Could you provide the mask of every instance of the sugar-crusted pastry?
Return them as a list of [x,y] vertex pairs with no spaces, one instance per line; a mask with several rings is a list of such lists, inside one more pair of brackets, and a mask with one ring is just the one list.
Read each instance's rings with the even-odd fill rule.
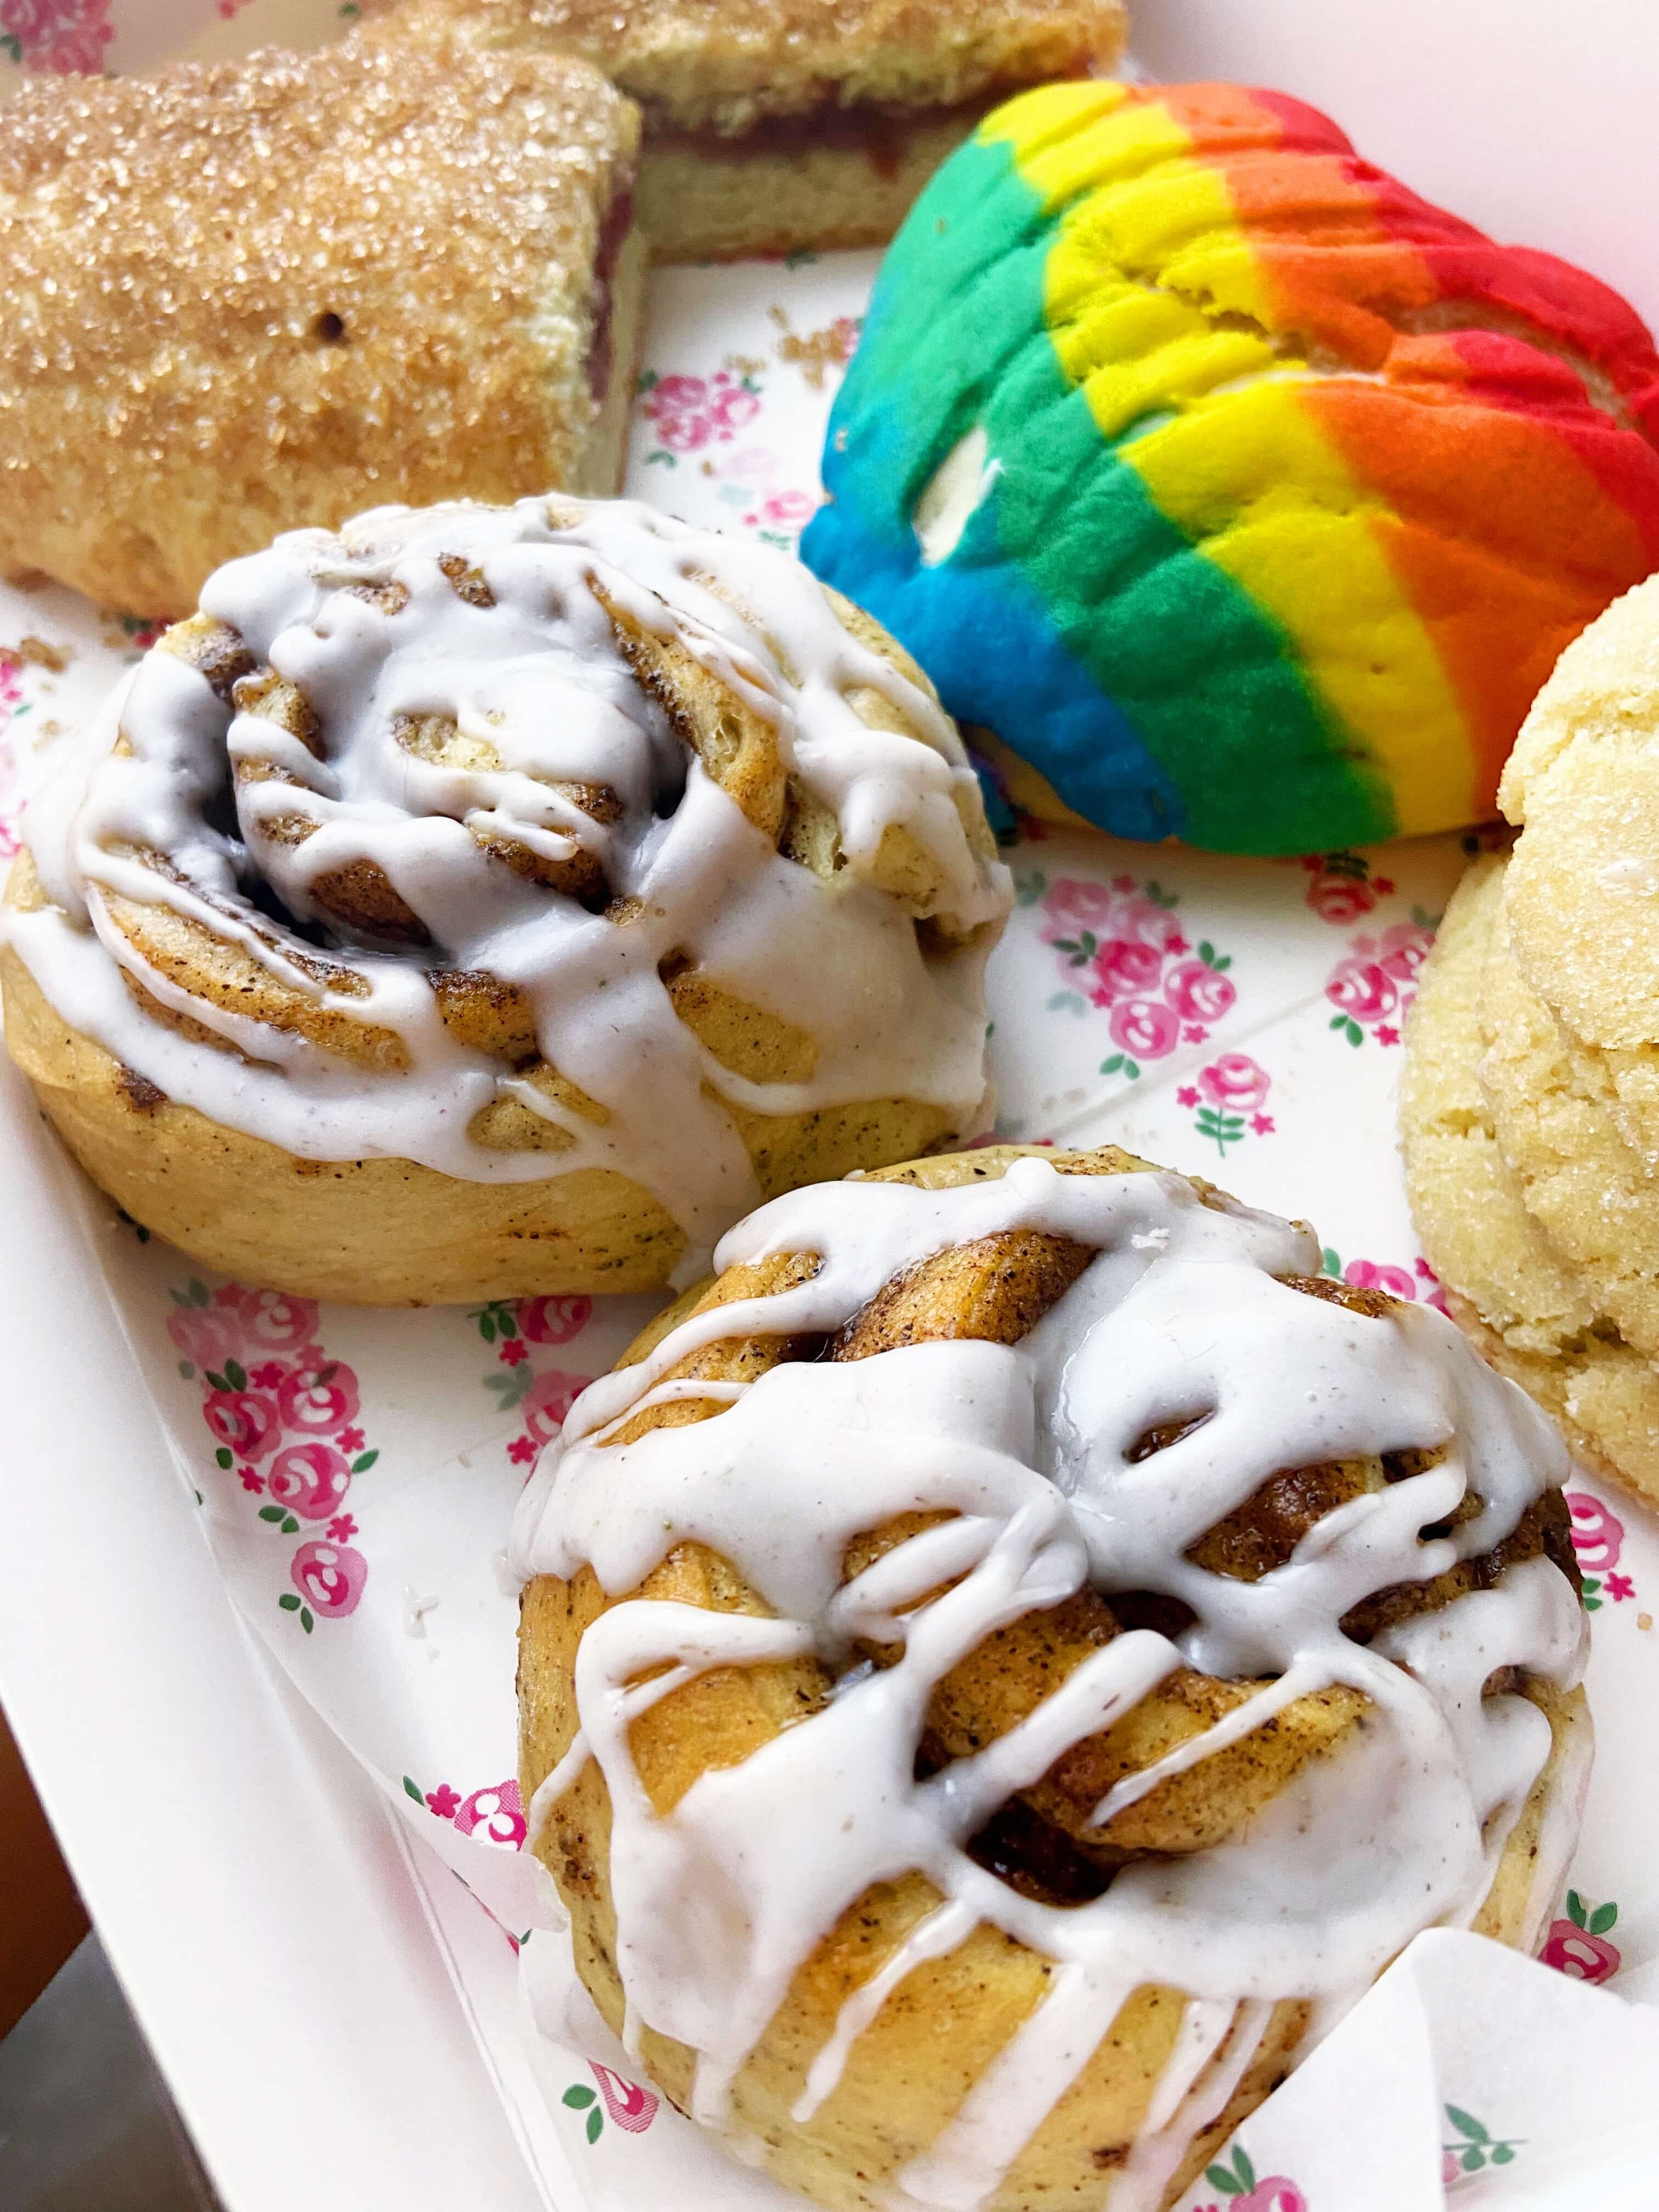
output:
[[1566,651],[1528,717],[1502,781],[1502,803],[1522,830],[1510,859],[1483,861],[1458,890],[1407,1030],[1401,1121],[1413,1213],[1455,1312],[1494,1361],[1551,1408],[1586,1462],[1653,1501],[1659,1494],[1659,582],[1647,582],[1615,604]]
[[1598,1474],[1659,1501],[1659,1377],[1651,1361],[1630,1342],[1528,1202],[1528,1187],[1499,1149],[1493,1105],[1482,1078],[1492,1037],[1485,1017],[1485,995],[1504,885],[1502,860],[1479,862],[1453,896],[1407,1026],[1400,1121],[1407,1187],[1415,1224],[1454,1316],[1496,1368],[1526,1389],[1555,1418],[1577,1458]]
[[486,46],[532,45],[577,54],[602,70],[644,108],[646,136],[640,183],[640,219],[659,259],[689,260],[885,243],[931,174],[990,106],[1020,86],[1109,70],[1121,55],[1126,19],[1118,0],[404,0],[364,27],[364,37],[453,37]]
[[972,1136],[988,1113],[982,973],[1012,898],[957,734],[908,657],[784,552],[694,530],[634,504],[533,500],[508,507],[382,508],[331,532],[297,532],[213,575],[198,615],[167,633],[25,817],[1,953],[8,1044],[82,1165],[142,1224],[226,1271],[275,1288],[375,1304],[653,1286],[699,1271],[720,1232],[765,1194]]
[[0,252],[8,271],[8,309],[0,334],[0,402],[7,427],[0,489],[0,565],[44,572],[110,605],[153,616],[187,614],[210,571],[295,525],[336,524],[377,501],[618,489],[637,352],[643,249],[629,222],[639,123],[634,106],[583,63],[548,54],[392,53],[353,41],[301,58],[268,51],[232,65],[181,65],[150,80],[29,82],[0,114]]
[[1589,1766],[1582,1615],[1556,1436],[1523,1395],[1486,1369],[1438,1313],[1324,1279],[1313,1233],[1120,1153],[994,1149],[793,1193],[729,1232],[714,1284],[688,1293],[576,1407],[520,1506],[512,1555],[526,1582],[520,1632],[521,1776],[533,1844],[571,1912],[575,1966],[604,2015],[668,2096],[775,2178],[836,2211],[1036,2212],[1054,2205],[1167,2206],[1316,2036],[1421,1928],[1449,1922],[1529,1948],[1564,1876]]
[[830,499],[802,539],[808,563],[862,600],[924,661],[957,717],[986,727],[1015,801],[1052,819],[1079,816],[1118,834],[1249,853],[1298,854],[1488,818],[1499,772],[1533,696],[1567,641],[1659,560],[1659,355],[1632,309],[1595,279],[1546,254],[1499,245],[1364,162],[1328,119],[1283,94],[1230,86],[1095,83],[1036,90],[992,113],[932,183],[890,252],[831,422],[823,467]]

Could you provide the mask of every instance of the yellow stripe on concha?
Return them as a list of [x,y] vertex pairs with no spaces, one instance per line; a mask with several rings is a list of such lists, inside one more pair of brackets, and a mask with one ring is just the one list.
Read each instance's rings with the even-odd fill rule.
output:
[[[1224,384],[1273,368],[1279,352],[1264,327],[1268,320],[1265,292],[1241,233],[1224,178],[1202,162],[1166,155],[1151,174],[1128,170],[1099,181],[1066,210],[1056,228],[1044,270],[1044,313],[1052,342],[1068,380],[1086,385],[1090,405],[1104,436],[1115,439],[1142,416],[1168,410]],[[1122,110],[1095,134],[1116,137],[1146,109]]]
[[1361,486],[1298,402],[1308,376],[1291,374],[1197,402],[1178,418],[1119,447],[1116,459],[1138,472],[1158,507],[1287,635],[1311,685],[1376,762],[1395,791],[1402,836],[1468,817],[1473,801],[1471,750],[1462,713],[1433,642],[1394,573],[1378,532],[1392,522],[1391,512]]
[[1054,84],[1017,97],[994,112],[979,128],[982,143],[1007,144],[1022,178],[1048,212],[1103,185],[1123,182],[1189,150],[1190,137],[1158,101],[1130,100],[1129,88],[1111,81]]

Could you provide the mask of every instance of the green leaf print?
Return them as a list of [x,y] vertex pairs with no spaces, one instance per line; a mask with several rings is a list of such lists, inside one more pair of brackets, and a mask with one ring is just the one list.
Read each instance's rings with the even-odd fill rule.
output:
[[566,2106],[579,2111],[585,2110],[596,2102],[595,2092],[586,2085],[574,2084],[563,2093],[562,2101]]

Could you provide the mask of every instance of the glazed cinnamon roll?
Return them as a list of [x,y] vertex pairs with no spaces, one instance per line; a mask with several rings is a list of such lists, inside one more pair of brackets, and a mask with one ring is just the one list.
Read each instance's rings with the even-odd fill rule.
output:
[[921,672],[876,626],[774,548],[721,539],[628,503],[531,500],[511,508],[379,509],[339,532],[298,532],[210,578],[198,614],[168,631],[24,820],[25,848],[10,882],[3,969],[8,1042],[88,1172],[150,1230],[242,1279],[310,1295],[384,1303],[653,1286],[701,1271],[718,1236],[765,1194],[969,1137],[987,1113],[982,969],[1011,899],[960,741]]
[[1560,1486],[1566,1456],[1547,1422],[1435,1312],[1324,1279],[1313,1233],[1121,1154],[1000,1151],[915,1164],[780,1199],[727,1235],[714,1283],[688,1294],[573,1411],[520,1509],[521,1777],[535,1847],[571,1912],[576,1967],[603,2014],[668,2096],[754,2162],[826,2207],[1018,2212],[1073,2203],[1140,2212],[1167,2205],[1316,2037],[1421,1929],[1451,1923],[1528,1946],[1564,1875],[1589,1767],[1583,1613]]

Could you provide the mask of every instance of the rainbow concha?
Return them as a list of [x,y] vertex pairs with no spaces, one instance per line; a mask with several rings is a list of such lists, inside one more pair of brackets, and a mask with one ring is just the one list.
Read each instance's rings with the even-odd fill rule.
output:
[[1659,355],[1634,311],[1599,281],[1541,252],[1499,246],[1362,161],[1331,121],[1288,96],[1223,85],[1148,87],[1091,82],[1045,87],[996,109],[923,193],[884,262],[862,340],[834,411],[823,468],[830,498],[801,547],[817,573],[869,609],[921,659],[956,715],[995,732],[1014,799],[1037,814],[1084,818],[1122,836],[1265,854],[1307,852],[1482,820],[1524,711],[1565,645],[1617,595],[1659,565]]

